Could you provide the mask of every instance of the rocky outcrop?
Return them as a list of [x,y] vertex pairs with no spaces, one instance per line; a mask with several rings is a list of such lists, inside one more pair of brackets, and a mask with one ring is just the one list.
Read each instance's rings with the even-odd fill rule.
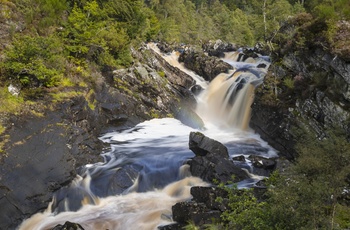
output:
[[[189,161],[191,174],[200,178],[213,184],[219,183],[230,184],[233,182],[241,181],[248,178],[248,173],[235,165],[229,157],[227,148],[221,143],[215,140],[209,138],[199,132],[191,132],[189,139],[189,147],[194,153],[196,156]],[[176,223],[170,225],[158,227],[163,230],[181,229],[189,223],[202,227],[215,222],[225,210],[229,209],[228,202],[228,191],[223,188],[214,186],[210,187],[203,187],[195,186],[191,188],[191,194],[193,198],[190,201],[180,202],[176,204],[172,207],[172,215],[173,219]]]
[[181,53],[179,57],[179,61],[184,63],[185,67],[195,72],[199,75],[203,77],[205,80],[210,81],[215,78],[218,74],[222,73],[226,73],[231,69],[233,69],[233,67],[227,63],[223,62],[223,61],[216,57],[210,56],[205,55],[205,53],[193,50],[194,49],[188,49]]
[[225,52],[229,52],[236,51],[237,49],[236,45],[231,43],[227,43],[220,40],[215,40],[217,41],[210,41],[206,43],[202,44],[202,48],[204,52],[207,52],[209,56],[215,56],[221,58],[222,58],[225,56]]
[[52,192],[69,183],[75,176],[78,165],[84,163],[97,161],[99,158],[99,152],[102,146],[95,136],[96,125],[92,111],[88,109],[87,103],[83,98],[79,97],[63,103],[56,106],[54,110],[45,112],[44,117],[46,118],[29,115],[18,117],[13,116],[11,119],[12,125],[7,132],[10,137],[5,149],[7,155],[2,158],[0,176],[2,193],[0,199],[0,204],[3,211],[0,220],[0,229],[14,229],[23,219],[36,212],[45,209],[51,198]]
[[241,181],[245,179],[249,178],[248,174],[243,170],[239,167],[235,165],[229,157],[226,147],[219,142],[209,138],[205,136],[199,132],[190,132],[189,148],[197,155],[189,161],[191,174],[211,183],[220,182],[225,183]]
[[[294,159],[296,156],[295,148],[296,136],[294,131],[303,128],[309,129],[316,133],[317,137],[321,139],[327,136],[327,129],[334,128],[340,128],[349,136],[350,126],[349,118],[350,116],[350,63],[348,58],[330,52],[330,49],[326,49],[327,44],[322,43],[320,36],[313,34],[315,30],[320,28],[317,24],[306,24],[310,27],[304,28],[296,27],[291,24],[285,25],[279,33],[274,41],[280,48],[274,51],[272,55],[273,62],[266,77],[264,83],[258,90],[253,106],[251,122],[251,126],[257,132],[283,155],[290,159]],[[294,43],[302,36],[310,36],[306,45],[302,46]],[[291,41],[285,40],[290,35],[296,39]],[[306,34],[300,34],[301,31]]]

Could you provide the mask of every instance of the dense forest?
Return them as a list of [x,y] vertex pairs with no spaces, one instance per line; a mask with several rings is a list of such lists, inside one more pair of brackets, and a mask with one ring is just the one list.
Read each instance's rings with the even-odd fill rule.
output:
[[[252,46],[260,42],[264,43],[271,40],[286,20],[290,20],[293,16],[304,13],[310,13],[313,20],[323,20],[327,25],[323,34],[331,43],[336,21],[350,18],[348,0],[316,0],[308,1],[266,0],[262,1],[254,0],[231,1],[201,0],[178,0],[174,1],[162,0],[141,1],[137,0],[116,0],[110,1],[68,0],[64,1],[54,0],[43,1],[35,0],[18,1],[2,0],[0,19],[5,26],[2,39],[7,39],[1,49],[1,81],[2,86],[12,83],[30,91],[40,91],[38,85],[47,88],[63,84],[72,85],[76,84],[75,78],[83,77],[93,68],[104,69],[130,65],[132,61],[130,50],[130,46],[137,46],[141,41],[159,40],[171,43],[180,42],[196,44],[214,39],[219,39],[246,46]],[[30,97],[40,95],[40,92],[28,92],[23,94]]]
[[[253,46],[259,44],[271,52],[276,48],[273,40],[278,34],[279,29],[288,22],[307,18],[309,24],[322,25],[317,31],[317,35],[306,33],[298,38],[298,45],[305,46],[308,39],[317,37],[318,43],[336,52],[340,46],[350,45],[346,40],[341,43],[334,38],[338,29],[337,22],[350,20],[350,0],[144,0],[0,0],[0,22],[4,25],[0,30],[0,102],[0,122],[9,114],[16,114],[24,112],[34,104],[43,99],[55,102],[71,96],[82,94],[88,97],[93,89],[95,73],[131,66],[133,62],[131,47],[136,47],[145,41],[164,41],[168,43],[185,43],[199,45],[210,40],[219,39],[242,46]],[[267,182],[269,188],[264,201],[258,200],[248,191],[237,198],[235,190],[229,195],[232,209],[225,212],[217,225],[207,227],[213,229],[340,229],[350,228],[350,207],[343,194],[349,181],[350,147],[344,135],[332,130],[328,139],[315,146],[313,135],[305,131],[301,133],[297,147],[299,157],[284,174],[275,173]],[[9,84],[20,91],[19,95],[7,92]],[[0,144],[0,155],[2,145],[7,141],[5,137]],[[0,124],[0,135],[6,129]],[[302,29],[304,25],[294,23]],[[197,227],[189,225],[189,229]]]

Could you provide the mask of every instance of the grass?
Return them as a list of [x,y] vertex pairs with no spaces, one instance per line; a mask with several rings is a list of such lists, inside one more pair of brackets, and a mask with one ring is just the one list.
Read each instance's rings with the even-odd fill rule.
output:
[[87,93],[85,98],[86,98],[87,103],[88,101],[88,105],[91,110],[95,110],[96,104],[97,104],[97,100],[94,97],[94,90],[92,89],[90,89],[88,93]]
[[51,95],[53,99],[52,101],[55,103],[61,102],[67,99],[76,97],[80,95],[82,95],[82,93],[81,92],[73,91],[67,91],[65,92],[53,92],[49,95]]
[[293,79],[288,77],[288,78],[283,79],[283,81],[284,85],[288,87],[289,89],[293,89],[294,87],[294,80]]
[[3,87],[1,88],[0,89],[0,102],[1,100],[0,107],[0,113],[12,113],[16,114],[21,108],[25,103],[23,98],[19,95],[20,96],[14,96],[8,92],[8,91],[7,87]]
[[6,129],[0,122],[0,135],[2,135]]

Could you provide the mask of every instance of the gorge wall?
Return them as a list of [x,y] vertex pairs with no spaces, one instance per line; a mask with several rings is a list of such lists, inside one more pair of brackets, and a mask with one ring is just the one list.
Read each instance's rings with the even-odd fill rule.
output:
[[[315,31],[320,25],[312,24],[302,30],[298,29],[290,23],[281,28],[280,32],[273,41],[278,48],[272,52],[271,57],[273,62],[262,86],[258,89],[252,109],[251,127],[273,146],[280,151],[282,155],[289,159],[293,159],[298,155],[294,147],[296,142],[298,129],[310,129],[321,139],[327,136],[327,130],[336,128],[342,130],[349,138],[350,132],[350,70],[349,53],[344,51],[349,48],[344,45],[343,50],[335,51],[330,45],[321,40],[322,36],[318,37]],[[302,45],[297,44],[301,32],[308,40]],[[347,25],[347,30],[339,30],[339,33],[348,33],[350,27]]]

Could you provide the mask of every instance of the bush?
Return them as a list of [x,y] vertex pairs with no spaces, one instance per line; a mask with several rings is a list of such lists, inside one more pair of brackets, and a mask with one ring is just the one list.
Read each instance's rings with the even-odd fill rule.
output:
[[2,80],[8,82],[14,82],[18,84],[23,88],[30,87],[40,87],[38,86],[51,87],[57,85],[61,77],[64,70],[64,59],[62,56],[61,42],[56,37],[42,37],[38,36],[34,37],[30,36],[16,36],[11,46],[5,50],[5,59],[3,63],[1,63],[2,75]]

